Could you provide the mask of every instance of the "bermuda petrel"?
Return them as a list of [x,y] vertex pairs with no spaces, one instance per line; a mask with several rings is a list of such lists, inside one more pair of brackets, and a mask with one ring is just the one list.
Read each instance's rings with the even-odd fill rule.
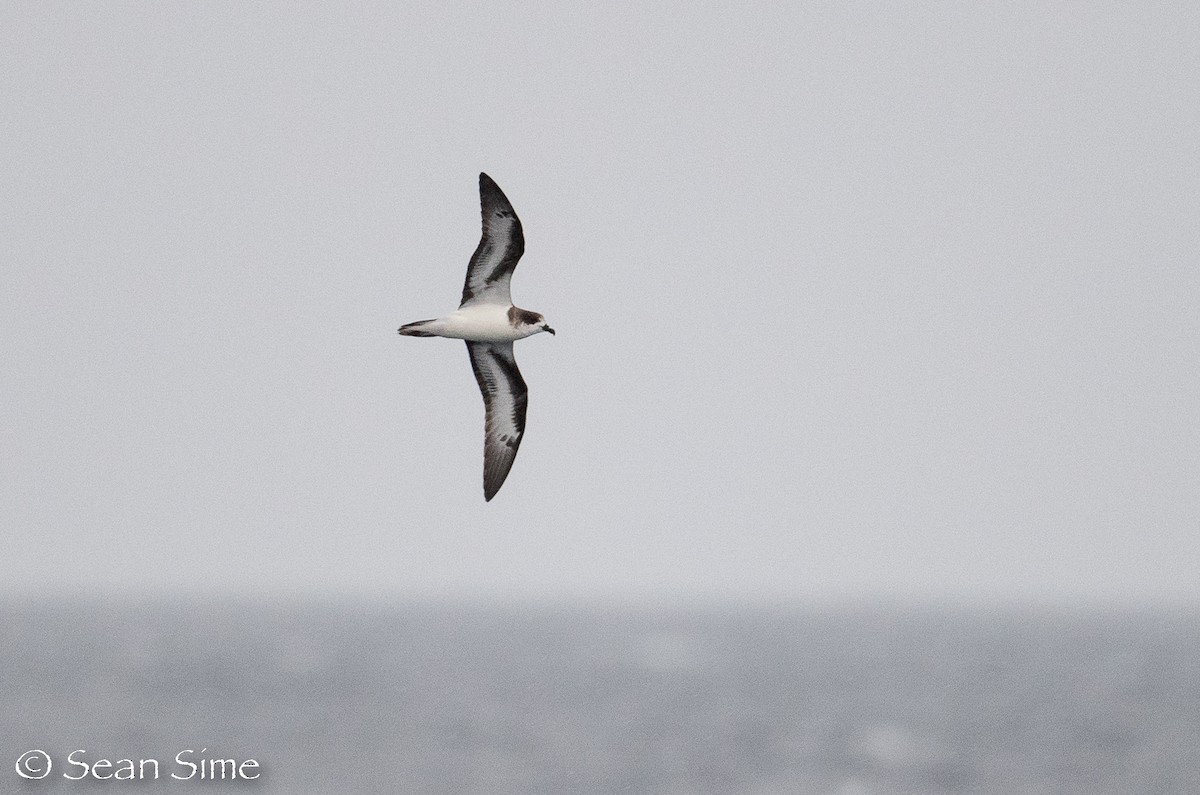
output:
[[541,314],[513,306],[509,285],[513,272],[524,250],[522,225],[506,196],[488,174],[480,173],[479,180],[482,220],[482,237],[469,263],[459,308],[445,317],[408,323],[399,328],[399,334],[418,337],[443,337],[465,340],[473,370],[485,404],[485,438],[483,483],[485,500],[490,501],[502,486],[513,464],[524,433],[528,391],[514,358],[513,342],[540,332],[555,333]]

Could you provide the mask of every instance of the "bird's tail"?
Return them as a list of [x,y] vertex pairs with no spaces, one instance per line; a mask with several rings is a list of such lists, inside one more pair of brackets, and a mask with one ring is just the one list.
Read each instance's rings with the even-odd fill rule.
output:
[[406,324],[400,327],[397,332],[401,335],[420,337],[430,337],[436,335],[428,331],[422,331],[420,328],[435,321],[432,320],[422,320]]

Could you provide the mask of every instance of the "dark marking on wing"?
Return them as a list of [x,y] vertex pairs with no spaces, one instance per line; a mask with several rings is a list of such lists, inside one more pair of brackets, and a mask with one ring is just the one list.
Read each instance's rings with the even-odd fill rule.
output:
[[489,502],[502,486],[514,462],[524,432],[528,400],[528,391],[514,358],[512,343],[485,343],[466,341],[472,367],[485,404],[485,439],[483,479],[485,498]]
[[470,261],[464,284],[461,306],[478,298],[491,289],[503,289],[507,301],[507,283],[524,251],[524,239],[521,223],[507,198],[497,184],[485,173],[481,173],[479,179],[482,225],[481,239]]

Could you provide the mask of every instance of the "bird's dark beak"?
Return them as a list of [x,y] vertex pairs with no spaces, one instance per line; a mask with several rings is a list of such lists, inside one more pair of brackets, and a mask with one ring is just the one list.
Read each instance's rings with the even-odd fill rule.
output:
[[544,330],[547,332],[553,335],[557,334],[556,333],[552,327],[546,326],[545,325]]

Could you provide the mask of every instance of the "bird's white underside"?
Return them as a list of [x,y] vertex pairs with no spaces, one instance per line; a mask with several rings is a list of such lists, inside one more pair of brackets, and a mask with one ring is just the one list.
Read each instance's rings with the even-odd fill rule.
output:
[[472,303],[459,309],[447,316],[433,320],[421,327],[421,331],[437,336],[481,342],[510,342],[530,336],[541,331],[540,327],[535,325],[521,325],[515,328],[509,318],[508,311],[511,305],[495,303]]

